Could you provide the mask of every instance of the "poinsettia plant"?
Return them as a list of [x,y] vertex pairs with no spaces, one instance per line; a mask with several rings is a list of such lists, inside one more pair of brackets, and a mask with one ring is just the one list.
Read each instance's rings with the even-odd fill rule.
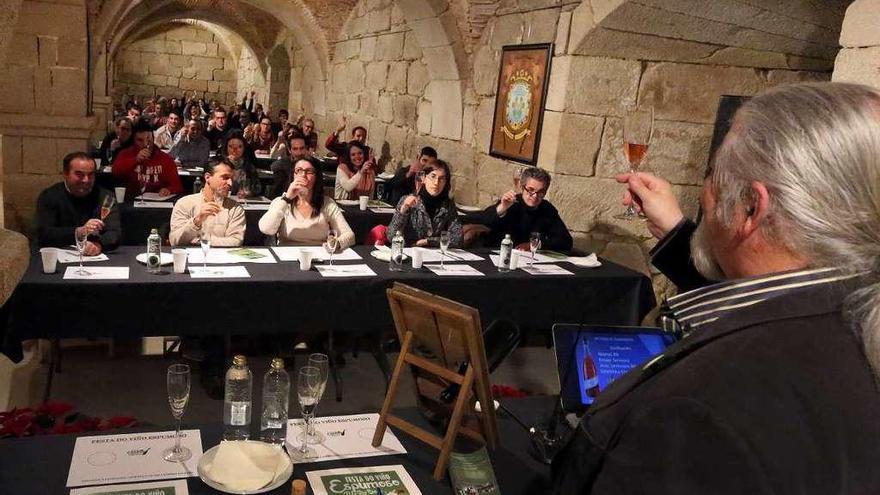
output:
[[23,437],[52,434],[76,433],[94,431],[100,431],[137,426],[139,422],[132,416],[115,416],[108,419],[92,418],[76,411],[73,405],[67,403],[55,401],[48,401],[35,407],[23,408],[16,408],[6,412],[0,412],[0,438]]

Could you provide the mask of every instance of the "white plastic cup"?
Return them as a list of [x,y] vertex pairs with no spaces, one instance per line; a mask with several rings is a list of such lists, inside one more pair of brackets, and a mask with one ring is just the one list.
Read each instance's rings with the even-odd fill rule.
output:
[[187,252],[185,249],[181,249],[172,249],[173,263],[173,269],[174,273],[181,274],[185,273],[187,261]]
[[412,266],[414,269],[418,269],[422,268],[423,262],[423,250],[419,247],[415,247],[412,251]]
[[359,209],[362,211],[366,211],[369,201],[369,196],[365,195],[361,195],[360,197],[359,195]]
[[126,188],[124,187],[115,187],[114,190],[116,198],[117,203],[123,203],[125,198]]
[[299,263],[301,271],[309,271],[311,268],[312,258],[312,254],[310,250],[304,249],[300,249],[298,255]]
[[40,249],[41,258],[42,260],[43,272],[47,274],[53,273],[56,271],[58,255],[58,249],[53,247],[45,247]]
[[521,252],[518,250],[514,249],[511,251],[510,266],[510,270],[516,270],[518,267],[519,261],[521,256]]

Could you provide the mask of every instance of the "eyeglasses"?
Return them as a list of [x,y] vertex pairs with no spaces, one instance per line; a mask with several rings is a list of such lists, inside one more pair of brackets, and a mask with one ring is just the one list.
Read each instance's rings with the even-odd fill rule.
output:
[[303,175],[307,176],[314,175],[316,174],[315,170],[311,169],[299,168],[297,168],[293,170],[294,176],[299,176]]
[[433,182],[445,182],[448,178],[444,175],[438,175],[433,173],[428,175],[425,177]]
[[530,197],[534,197],[543,198],[546,194],[547,191],[544,189],[534,189],[530,187],[524,187],[523,189],[524,193],[528,194]]

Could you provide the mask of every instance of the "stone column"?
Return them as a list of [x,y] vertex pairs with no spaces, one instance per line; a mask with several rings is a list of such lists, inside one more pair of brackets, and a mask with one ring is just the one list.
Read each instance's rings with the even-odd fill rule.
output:
[[840,43],[842,47],[836,59],[832,80],[835,81],[860,83],[880,88],[880,0],[856,0],[848,8],[845,15],[840,37]]

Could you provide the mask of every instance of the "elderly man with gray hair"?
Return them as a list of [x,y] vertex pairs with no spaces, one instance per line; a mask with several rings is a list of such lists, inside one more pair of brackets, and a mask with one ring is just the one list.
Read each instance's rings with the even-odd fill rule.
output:
[[695,230],[687,225],[667,183],[646,173],[618,178],[628,183],[627,203],[635,197],[664,246],[686,246],[679,262],[687,263],[687,243],[670,243],[668,236],[692,236],[690,248],[696,266],[708,279],[723,280],[668,299],[668,316],[686,336],[655,359],[617,379],[591,405],[565,450],[555,461],[554,493],[718,493],[831,494],[880,493],[880,471],[875,467],[880,444],[880,236],[880,91],[854,84],[820,83],[782,86],[749,100],[735,115],[732,127],[717,153],[702,193],[703,220]]

